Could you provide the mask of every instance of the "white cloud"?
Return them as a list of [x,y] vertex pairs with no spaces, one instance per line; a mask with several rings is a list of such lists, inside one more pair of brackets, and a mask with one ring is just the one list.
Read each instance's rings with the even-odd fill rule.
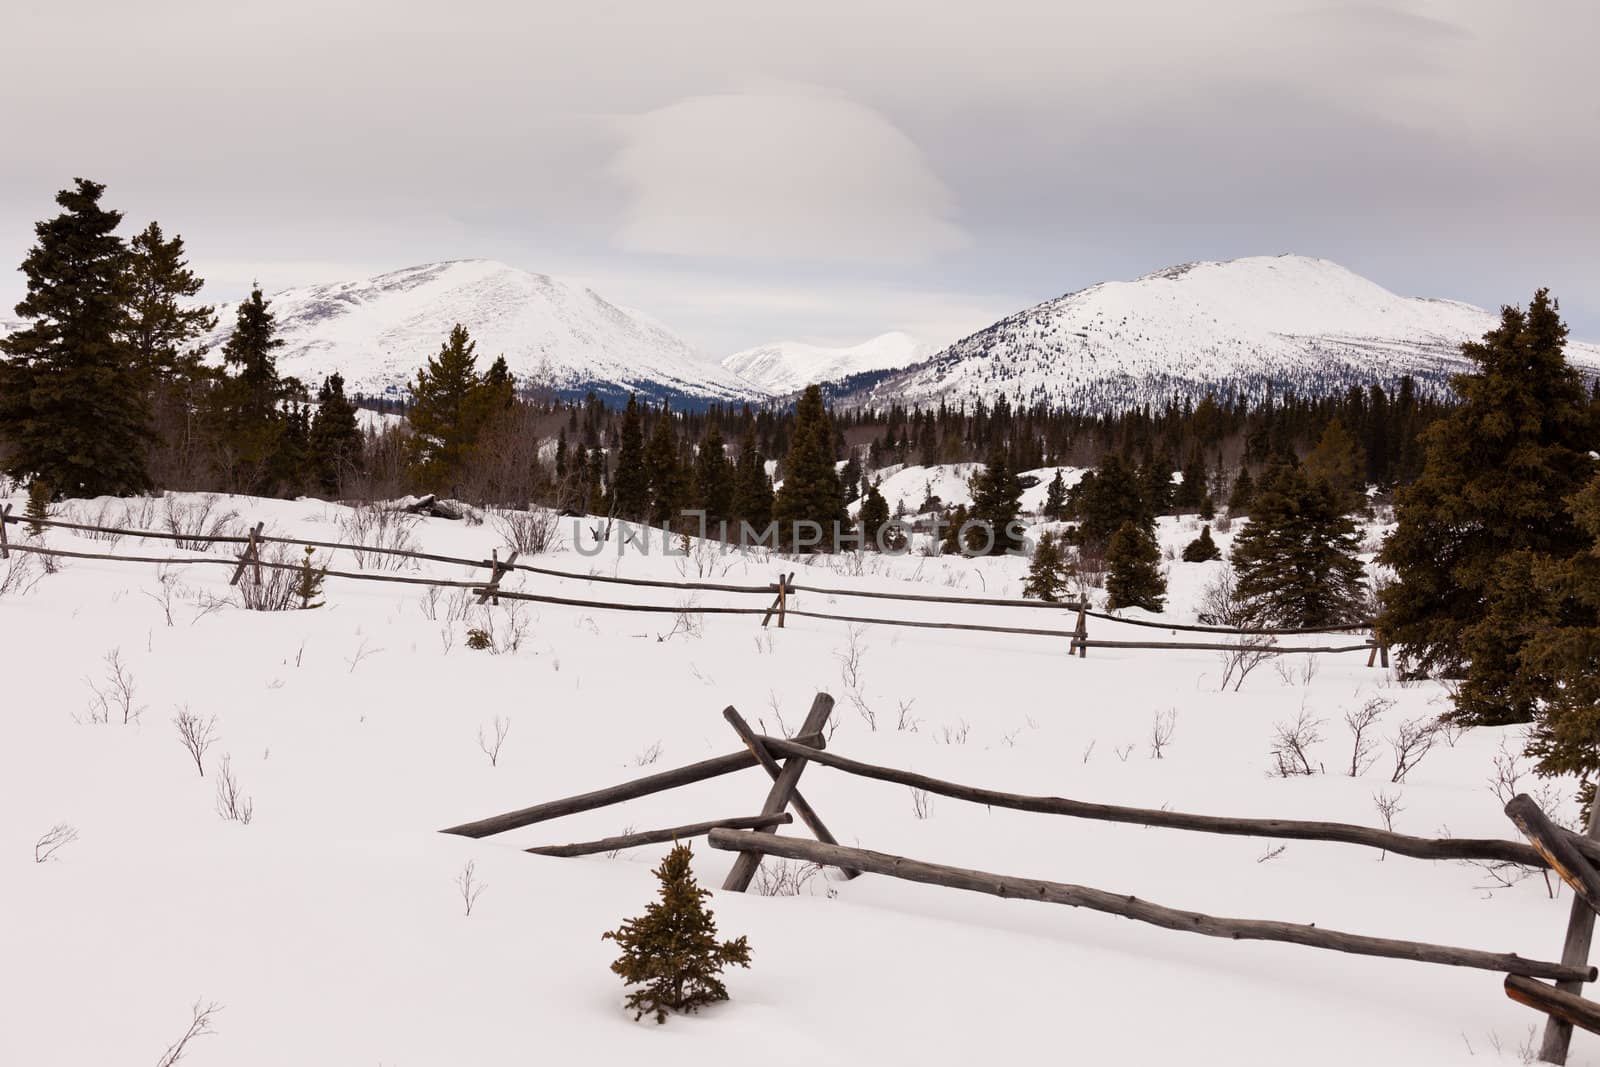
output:
[[890,263],[918,262],[967,243],[966,233],[953,221],[955,199],[914,142],[879,112],[843,97],[798,89],[691,97],[623,121],[624,144],[611,167],[632,198],[617,243],[633,251],[764,260],[774,259]]

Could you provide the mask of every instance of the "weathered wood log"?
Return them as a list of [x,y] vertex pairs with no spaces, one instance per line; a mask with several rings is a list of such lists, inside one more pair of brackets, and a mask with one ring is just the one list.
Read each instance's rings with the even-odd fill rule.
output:
[[1560,828],[1555,825],[1529,796],[1520,793],[1505,805],[1504,812],[1557,874],[1567,883],[1591,911],[1600,912],[1600,874],[1578,850]]
[[[756,758],[746,749],[736,752],[650,775],[617,785],[444,829],[439,832],[474,838],[481,838],[555,818],[607,806],[757,766]],[[819,737],[803,739],[822,741]]]
[[254,575],[255,581],[259,584],[261,580],[261,570],[259,558],[259,538],[264,527],[264,522],[258,521],[249,534],[247,543],[244,551],[238,558],[237,566],[230,580],[230,585],[237,585],[243,576],[248,565],[255,563]]
[[488,600],[492,600],[494,606],[500,606],[499,587],[502,580],[514,566],[520,552],[513,550],[505,562],[498,559],[498,549],[492,550],[490,563],[491,573],[489,581],[485,587],[478,590],[478,605],[482,605]]
[[[1295,840],[1315,840],[1362,845],[1429,860],[1489,860],[1542,868],[1547,864],[1537,850],[1521,842],[1491,839],[1435,839],[1415,837],[1358,825],[1327,822],[1212,816],[1166,810],[1109,805],[1048,796],[1024,795],[958,784],[914,772],[868,764],[831,752],[809,752],[810,760],[855,775],[924,790],[934,794],[994,807],[1111,822],[1238,836],[1248,836]],[[795,742],[763,736],[764,745],[776,755],[794,755],[801,749]],[[1567,838],[1588,856],[1600,851],[1600,845],[1569,834]]]
[[[1562,963],[1574,966],[1588,965],[1594,927],[1596,922],[1596,912],[1580,895],[1575,895],[1569,910],[1569,920],[1562,951]],[[1572,1022],[1552,1013],[1547,1021],[1541,1042],[1540,1059],[1548,1063],[1565,1064],[1572,1034]],[[1600,835],[1600,804],[1592,804],[1585,837],[1572,840],[1593,843]],[[1565,994],[1576,996],[1582,992],[1583,982],[1559,981],[1556,989]]]
[[895,855],[789,837],[730,830],[711,830],[708,840],[713,848],[745,854],[757,848],[766,854],[834,866],[849,866],[870,873],[997,896],[1062,904],[1117,915],[1165,928],[1227,939],[1284,942],[1354,954],[1474,968],[1537,977],[1594,980],[1594,970],[1478,950],[1362,935],[1279,921],[1226,918],[1166,907],[1130,896],[1072,884],[1007,876],[982,871],[923,862]]
[[793,822],[793,816],[784,812],[776,814],[740,817],[709,821],[664,829],[630,833],[588,842],[527,848],[526,853],[558,857],[577,857],[703,836],[713,828],[736,829],[763,829]]
[[1008,598],[985,598],[844,589],[790,584],[789,592],[811,592],[819,595],[915,602],[1031,609],[1076,610],[1079,604],[1026,599]]
[[1246,645],[1217,642],[1142,642],[1095,639],[1082,642],[1089,647],[1146,650],[1229,651],[1236,651],[1243,647],[1254,653],[1273,655],[1296,654],[1335,654],[1368,650],[1372,647],[1366,642],[1356,645],[1330,646],[1302,646]]
[[[1509,974],[1505,980],[1504,987],[1509,998],[1544,1013],[1553,1021],[1558,1020],[1565,1024],[1569,1039],[1572,1026],[1578,1026],[1593,1033],[1600,1033],[1600,1004],[1518,974]],[[1540,1059],[1544,1062],[1564,1064],[1567,1050],[1563,1047],[1559,1059],[1550,1059],[1541,1051]]]
[[787,612],[789,616],[872,625],[877,625],[976,632],[984,632],[1070,638],[1074,636],[1073,631],[1064,630],[1029,628],[967,623],[903,620],[854,616],[798,610],[789,607]]
[[[810,754],[823,746],[822,732],[835,703],[828,693],[817,693],[800,731],[806,735],[815,735],[815,744],[799,747],[799,751],[791,753],[778,776],[774,779],[762,811],[763,815],[785,811],[791,802]],[[756,851],[745,851],[737,857],[722,886],[723,890],[741,892],[747,889],[761,862],[762,854]],[[773,831],[754,832],[751,836],[773,836]],[[754,761],[754,753],[748,753]]]
[[[611,602],[599,602],[580,599],[502,590],[498,594],[501,598],[605,610],[617,610],[650,613],[760,615],[765,609],[716,606],[697,606],[686,608],[681,606],[626,604]],[[473,583],[475,592],[482,588],[482,583]]]
[[[760,737],[750,727],[734,707],[728,706],[722,714],[775,783],[783,770],[767,749]],[[797,788],[791,798],[792,805],[806,825],[819,840],[831,844],[839,843]],[[858,871],[844,871],[845,877],[850,880],[859,875]]]

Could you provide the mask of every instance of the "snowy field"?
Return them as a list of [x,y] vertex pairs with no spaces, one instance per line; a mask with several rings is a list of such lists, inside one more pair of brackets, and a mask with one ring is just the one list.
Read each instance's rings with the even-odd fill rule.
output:
[[[1490,781],[1517,731],[1478,730],[1440,744],[1398,785],[1387,740],[1405,722],[1446,709],[1439,686],[1403,684],[1356,653],[1266,664],[1225,693],[1217,653],[1096,650],[1079,661],[1062,640],[795,620],[778,632],[750,617],[706,615],[686,633],[673,617],[529,604],[479,609],[408,586],[329,580],[321,610],[254,614],[227,600],[229,568],[74,561],[0,600],[5,685],[0,723],[0,1065],[152,1064],[183,1031],[195,1001],[218,1003],[214,1033],[191,1044],[185,1065],[455,1067],[543,1063],[712,1063],[1443,1064],[1519,1062],[1541,1018],[1504,997],[1499,974],[1182,934],[1064,907],[984,897],[867,875],[847,883],[814,876],[799,896],[714,895],[722,935],[748,935],[754,967],[729,974],[730,1002],[662,1026],[633,1022],[600,935],[648,903],[663,846],[585,859],[534,858],[520,849],[759,811],[769,783],[759,769],[477,842],[438,829],[738,749],[719,712],[730,703],[768,733],[796,729],[817,690],[839,698],[829,749],[861,759],[1012,791],[1215,814],[1329,819],[1381,826],[1374,795],[1398,797],[1397,831],[1513,838]],[[937,862],[1088,885],[1220,915],[1269,919],[1557,959],[1570,899],[1536,874],[1506,886],[1475,865],[1422,862],[1343,845],[1219,837],[991,810],[935,797],[921,818],[911,791],[810,767],[801,788],[842,842]],[[580,555],[572,526],[539,564],[588,573],[764,584],[791,567],[802,585],[1017,596],[1027,561],[908,557],[792,564],[760,557]],[[807,610],[1071,628],[1070,614],[798,596]],[[340,506],[237,498],[220,505],[279,534],[341,540]],[[576,598],[680,605],[682,594],[518,574],[506,586]],[[1273,727],[1304,714],[1323,723],[1310,755],[1325,774],[1273,776]],[[416,524],[417,547],[476,558],[503,544],[494,527],[433,519]],[[1375,697],[1388,701],[1372,766],[1352,778],[1345,715]],[[1170,620],[1188,620],[1215,565],[1171,562]],[[181,709],[217,723],[202,778],[173,725]],[[110,544],[47,531],[50,546],[157,556],[190,554],[158,541]],[[224,759],[254,811],[248,825],[219,817],[215,794]],[[696,843],[700,882],[717,887],[732,859]],[[39,864],[34,842],[56,823],[79,837]],[[1179,636],[1097,621],[1092,637],[1169,640]],[[132,686],[128,723],[106,677],[113,654]],[[456,881],[469,861],[485,888],[468,916]],[[1177,550],[1198,532],[1193,520],[1163,520],[1162,543]],[[479,747],[497,717],[510,724],[495,766]],[[1579,1033],[1571,1063],[1600,1064],[1600,1041]],[[489,623],[501,650],[469,650],[465,631]],[[1559,817],[1574,817],[1573,783],[1556,782]],[[1151,729],[1170,715],[1172,739],[1155,759]],[[696,605],[751,604],[753,598],[701,592]],[[100,515],[100,502],[77,502],[60,517]],[[918,495],[930,471],[898,476]],[[419,574],[482,577],[438,565]]]

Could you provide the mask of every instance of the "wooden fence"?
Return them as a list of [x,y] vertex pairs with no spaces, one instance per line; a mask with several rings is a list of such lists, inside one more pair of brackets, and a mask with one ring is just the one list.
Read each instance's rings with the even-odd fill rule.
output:
[[[873,874],[1001,897],[1060,904],[1116,915],[1168,929],[1224,939],[1276,941],[1344,953],[1502,972],[1506,995],[1547,1015],[1541,1060],[1564,1064],[1574,1025],[1600,1034],[1600,1004],[1581,997],[1583,985],[1597,980],[1597,971],[1588,964],[1589,944],[1600,899],[1600,804],[1584,836],[1555,826],[1530,798],[1520,794],[1506,805],[1506,813],[1525,840],[1424,838],[1354,824],[1219,816],[1098,804],[1058,797],[1023,795],[947,781],[909,771],[868,764],[826,751],[824,737],[834,701],[829,695],[817,693],[798,736],[789,739],[758,735],[732,706],[722,713],[743,747],[731,753],[590,792],[447,828],[441,832],[477,839],[658,793],[759,765],[772,780],[760,812],[579,843],[531,847],[530,854],[580,856],[704,836],[712,848],[737,854],[722,889],[747,891],[764,857],[773,856],[837,868],[845,878]],[[988,807],[1204,833],[1351,844],[1421,859],[1504,862],[1555,871],[1574,890],[1575,898],[1560,961],[1532,959],[1522,955],[1338,931],[1311,924],[1215,916],[1171,907],[1097,888],[944,865],[840,844],[797,788],[809,763]],[[816,840],[776,835],[798,815]]]
[[[522,562],[515,551],[502,561],[496,552],[488,559],[473,559],[397,548],[270,535],[259,521],[244,534],[209,534],[120,528],[48,518],[33,519],[13,514],[10,505],[0,505],[0,559],[14,551],[58,558],[152,564],[165,566],[216,565],[234,568],[232,585],[249,572],[259,582],[262,569],[299,570],[304,564],[262,559],[261,547],[272,544],[380,556],[488,570],[487,580],[458,580],[357,570],[326,570],[327,578],[471,590],[481,603],[505,599],[589,609],[666,614],[760,615],[762,628],[774,623],[781,629],[791,617],[867,625],[1059,638],[1067,640],[1069,653],[1085,658],[1091,648],[1167,651],[1217,651],[1256,656],[1368,652],[1368,665],[1388,666],[1388,648],[1375,638],[1343,645],[1277,645],[1277,637],[1373,630],[1369,621],[1314,628],[1233,628],[1122,617],[1092,609],[1087,603],[863,590],[795,584],[793,570],[764,585],[648,579],[573,572]],[[1074,613],[1073,628],[1029,627],[967,621],[941,621],[814,611],[796,605],[800,593],[837,598],[843,597],[965,607],[1027,609]],[[504,579],[517,571],[569,581],[691,593],[712,592],[758,597],[766,606],[678,606],[607,601],[502,588]],[[239,557],[133,555],[61,549],[7,538],[8,525],[46,527],[88,534],[174,542],[241,546]],[[1127,641],[1090,638],[1087,624],[1092,619],[1141,628],[1231,636],[1236,642]]]

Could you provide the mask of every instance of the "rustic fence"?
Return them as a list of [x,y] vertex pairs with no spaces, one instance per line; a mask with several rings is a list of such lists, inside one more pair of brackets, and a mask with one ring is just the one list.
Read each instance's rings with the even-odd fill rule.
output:
[[[1368,665],[1388,666],[1388,649],[1376,637],[1341,645],[1278,645],[1277,637],[1372,631],[1370,621],[1311,628],[1231,628],[1121,617],[1091,608],[1088,603],[848,589],[795,583],[795,572],[780,573],[775,582],[761,585],[684,580],[676,581],[572,572],[523,562],[514,551],[503,561],[496,550],[489,559],[473,559],[399,548],[271,535],[259,521],[244,534],[193,533],[113,527],[58,519],[17,516],[8,504],[0,506],[0,559],[14,551],[58,558],[154,564],[164,566],[216,565],[235,568],[230,583],[236,585],[247,572],[259,582],[262,569],[299,570],[304,564],[262,559],[261,548],[272,544],[350,553],[358,559],[382,556],[489,571],[487,578],[458,580],[357,570],[325,569],[326,578],[471,590],[481,603],[505,599],[598,610],[667,614],[761,615],[761,626],[785,627],[789,618],[911,628],[1066,639],[1069,653],[1085,658],[1090,648],[1168,651],[1216,651],[1263,656],[1368,651]],[[974,608],[1031,609],[1073,614],[1072,628],[1032,627],[968,621],[942,621],[812,610],[797,603],[798,594]],[[689,606],[618,602],[502,588],[503,580],[514,573],[528,573],[569,581],[690,593],[709,592],[758,597],[766,606],[700,605]],[[239,557],[157,556],[63,549],[7,538],[7,527],[27,525],[92,535],[196,544],[240,546]],[[1090,619],[1141,628],[1235,637],[1233,642],[1134,641],[1090,638]]]
[[[997,896],[1080,907],[1170,929],[1224,939],[1274,941],[1351,954],[1478,969],[1504,974],[1505,994],[1548,1016],[1540,1057],[1546,1062],[1564,1064],[1574,1025],[1600,1034],[1600,1004],[1581,997],[1582,985],[1596,981],[1598,972],[1588,964],[1589,944],[1600,899],[1600,804],[1584,836],[1555,826],[1530,798],[1521,794],[1506,804],[1506,813],[1525,840],[1422,838],[1373,827],[1333,822],[1227,817],[1093,803],[1058,797],[1024,795],[952,782],[905,770],[863,763],[825,750],[825,736],[834,701],[828,694],[817,694],[798,736],[786,738],[759,735],[732,706],[722,712],[742,746],[731,753],[590,792],[447,828],[442,833],[481,838],[640,798],[759,765],[772,780],[760,812],[590,841],[528,848],[530,853],[568,858],[705,836],[712,848],[737,854],[722,889],[747,891],[764,856],[779,857],[836,868],[847,879],[866,873]],[[1020,877],[929,862],[840,844],[797,788],[807,764],[816,763],[844,773],[995,808],[1212,834],[1351,844],[1420,859],[1483,861],[1552,870],[1573,888],[1575,897],[1560,961],[1532,959],[1516,954],[1352,933],[1309,924],[1213,916],[1075,884]],[[791,823],[797,815],[816,840],[777,836],[777,827]]]

